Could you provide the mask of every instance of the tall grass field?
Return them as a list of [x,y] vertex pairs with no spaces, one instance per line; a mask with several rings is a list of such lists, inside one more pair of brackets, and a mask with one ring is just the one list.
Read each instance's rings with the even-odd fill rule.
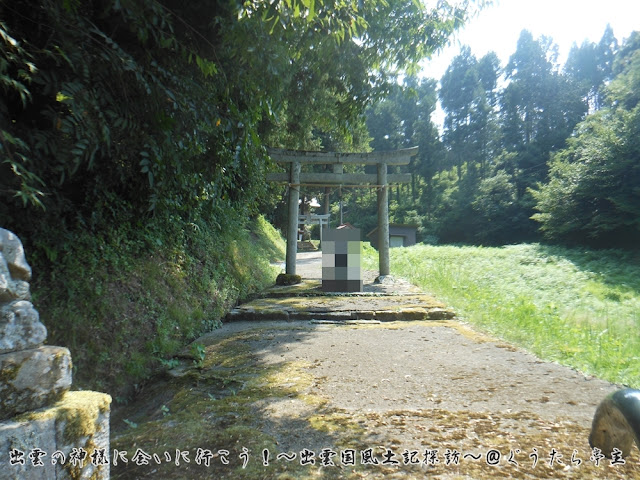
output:
[[[530,244],[522,244],[495,248],[460,246],[441,246],[417,245],[412,247],[390,249],[391,273],[406,278],[455,309],[459,318],[496,336],[524,348],[542,358],[570,366],[588,375],[594,375],[615,383],[640,388],[640,252],[590,250]],[[377,270],[378,253],[370,247],[365,247],[363,268]]]

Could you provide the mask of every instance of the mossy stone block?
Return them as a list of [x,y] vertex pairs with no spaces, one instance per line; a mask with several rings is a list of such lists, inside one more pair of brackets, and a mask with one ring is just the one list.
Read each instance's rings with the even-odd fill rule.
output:
[[34,348],[42,344],[45,340],[47,336],[47,332],[46,328],[39,320],[39,315],[30,302],[23,300],[18,301],[13,301],[0,307],[0,354],[16,351]]
[[276,281],[276,285],[283,286],[292,285],[301,283],[302,279],[300,275],[294,274],[290,274],[282,273],[277,276]]
[[2,354],[0,356],[0,419],[9,418],[17,414],[41,408],[51,404],[60,399],[62,395],[70,389],[72,381],[72,364],[69,350],[63,347],[51,346],[42,346],[37,348]]
[[[0,423],[0,458],[9,459],[11,452],[24,452],[25,464],[9,465],[8,461],[0,471],[0,480],[6,480],[19,478],[55,480],[75,480],[79,479],[108,480],[110,475],[109,463],[99,461],[95,455],[96,462],[92,461],[92,455],[96,450],[104,452],[109,460],[109,423],[111,396],[102,393],[84,391],[80,392],[68,392],[57,402],[50,407],[23,414]],[[28,455],[37,448],[47,454],[41,456],[42,466],[34,466]],[[73,449],[82,449],[87,454],[84,461],[74,463],[69,460]],[[57,457],[52,462],[54,452],[62,452]]]

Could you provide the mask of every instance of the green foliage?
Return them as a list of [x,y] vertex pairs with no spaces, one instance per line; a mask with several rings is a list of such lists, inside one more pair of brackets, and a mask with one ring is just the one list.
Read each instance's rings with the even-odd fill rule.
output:
[[550,152],[564,146],[565,141],[587,110],[587,106],[571,79],[559,74],[553,67],[556,52],[551,39],[546,37],[534,39],[528,31],[523,31],[518,41],[518,46],[506,68],[506,75],[510,82],[503,92],[501,105],[504,136],[503,140],[504,148],[510,152],[516,152],[514,169],[518,198],[525,194],[527,187],[545,179],[548,171],[547,162]]
[[[402,85],[396,85],[388,96],[367,110],[367,126],[372,137],[371,146],[376,150],[393,150],[415,146],[419,146],[419,151],[406,169],[413,174],[410,186],[401,185],[393,188],[390,195],[390,221],[398,223],[408,223],[418,225],[418,237],[422,238],[430,233],[424,226],[426,214],[434,204],[433,190],[420,179],[431,181],[434,174],[441,166],[443,155],[442,146],[438,138],[438,131],[431,119],[431,114],[435,111],[437,98],[435,81],[431,79],[418,79],[414,77],[407,77]],[[364,229],[366,233],[377,226],[377,202],[375,192],[358,195],[353,192],[354,201],[349,201],[349,221]]]
[[[502,244],[540,239],[540,233],[555,241],[588,243],[600,246],[638,246],[638,174],[637,107],[639,100],[638,67],[640,35],[634,34],[619,47],[611,29],[607,28],[599,44],[586,43],[574,49],[562,71],[556,66],[556,49],[551,39],[546,37],[535,38],[527,31],[522,32],[516,50],[504,70],[505,86],[499,90],[500,65],[494,53],[477,60],[466,46],[448,68],[437,93],[446,115],[441,138],[430,119],[434,106],[435,82],[428,80],[418,83],[411,78],[367,111],[367,123],[375,150],[395,149],[418,144],[421,152],[409,168],[413,175],[410,195],[391,195],[390,210],[394,218],[418,223],[421,235],[447,242]],[[372,200],[357,210],[357,218],[367,220],[375,211],[376,203]],[[597,110],[585,118],[588,109]]]
[[190,347],[190,353],[193,358],[194,365],[201,367],[203,364],[206,354],[205,346],[201,343],[197,342],[193,342]]
[[[216,27],[187,24],[167,6],[152,0],[140,2],[107,0],[85,4],[47,0],[37,9],[29,9],[25,2],[0,2],[4,13],[2,29],[3,53],[9,61],[1,63],[2,84],[8,94],[0,103],[0,133],[5,160],[0,166],[0,224],[15,231],[37,248],[45,226],[54,225],[62,231],[60,237],[71,237],[87,229],[99,235],[130,216],[149,218],[149,212],[164,217],[178,216],[187,223],[206,215],[223,229],[226,211],[251,212],[265,185],[260,179],[266,157],[256,137],[257,116],[263,109],[258,103],[247,108],[237,102],[224,81],[206,81],[210,77],[221,76],[213,59],[217,52],[204,33],[216,38]],[[185,17],[204,5],[193,4],[183,12]],[[48,251],[63,251],[64,240]],[[18,13],[30,10],[32,19]]]
[[[14,136],[9,130],[8,108],[3,100],[0,104],[0,152],[4,157],[0,166],[0,172],[6,171],[13,173],[13,190],[14,196],[20,199],[24,205],[30,203],[41,207],[43,192],[39,190],[42,184],[42,180],[24,164],[28,162],[30,147],[21,138]],[[28,87],[33,75],[37,70],[29,55],[15,38],[10,35],[4,22],[0,22],[0,86],[6,98],[18,101],[24,109],[31,100],[31,94]]]
[[478,61],[472,54],[469,47],[463,47],[461,53],[456,56],[441,80],[441,87],[438,93],[443,108],[447,113],[444,123],[443,141],[447,146],[447,164],[456,166],[460,175],[462,164],[467,162],[469,173],[477,177],[484,176],[490,159],[496,148],[496,119],[495,110],[496,98],[495,94],[499,67],[499,61],[495,53],[491,52]]
[[478,221],[476,239],[483,243],[508,243],[513,237],[522,219],[518,217],[518,211],[516,189],[511,177],[505,171],[499,171],[494,175],[483,179],[478,186],[478,191],[471,205]]
[[[270,67],[278,69],[273,84],[282,87],[270,100],[274,114],[272,123],[264,125],[263,136],[273,146],[304,149],[332,149],[347,151],[366,149],[368,137],[364,131],[362,113],[371,102],[393,90],[398,74],[416,72],[420,61],[443,45],[451,33],[486,2],[439,2],[438,6],[428,7],[419,2],[404,0],[359,2],[327,0],[310,5],[298,2],[245,2],[242,37],[234,36],[234,43],[243,42],[252,53],[251,68],[263,64],[266,57],[278,59],[258,71],[271,75]],[[262,28],[249,28],[259,19]],[[271,26],[267,33],[263,30],[265,21]]]
[[542,230],[549,239],[573,242],[588,242],[599,245],[637,246],[640,239],[640,153],[640,145],[638,141],[640,118],[639,98],[636,94],[637,80],[640,76],[640,49],[626,49],[626,56],[618,58],[625,66],[607,88],[608,99],[613,105],[588,117],[578,125],[574,138],[569,139],[567,148],[559,152],[553,157],[549,181],[532,190],[538,212],[532,217],[540,222]]
[[[109,237],[81,236],[68,246],[53,268],[39,272],[34,287],[34,303],[49,331],[49,342],[70,348],[77,370],[73,379],[78,385],[107,391],[121,397],[131,394],[133,389],[161,367],[168,368],[175,366],[173,357],[198,336],[218,326],[222,317],[240,300],[273,283],[277,271],[269,265],[270,259],[284,259],[284,242],[270,225],[259,216],[249,224],[248,230],[239,221],[220,234],[213,225],[201,221],[197,224],[183,225],[169,221],[148,225],[140,232],[131,227],[119,226]],[[191,353],[196,361],[201,360],[201,351],[195,343]]]
[[604,106],[604,84],[613,77],[613,63],[618,44],[611,28],[608,24],[602,38],[598,44],[585,41],[580,46],[574,45],[569,54],[563,70],[577,83],[583,97],[587,99],[591,110],[598,110]]
[[[0,65],[0,83],[8,95],[0,101],[0,143],[5,160],[0,165],[0,223],[36,243],[42,233],[38,225],[57,225],[70,237],[78,230],[101,234],[125,214],[148,219],[150,215],[178,216],[187,224],[205,216],[224,229],[226,212],[254,213],[258,207],[272,211],[274,191],[266,191],[263,173],[268,162],[262,144],[312,149],[334,148],[346,151],[365,148],[368,141],[362,113],[371,100],[386,92],[398,74],[416,69],[419,61],[436,50],[485,1],[441,2],[433,8],[410,0],[363,2],[306,1],[232,3],[219,1],[98,0],[91,2],[45,0],[34,10],[26,0],[0,1],[4,19],[0,31],[3,61]],[[63,241],[54,250],[62,251]]]
[[[638,254],[616,250],[600,251],[546,246],[535,244],[522,244],[497,248],[441,246],[419,246],[391,249],[391,272],[407,278],[452,306],[464,320],[529,350],[542,358],[562,363],[608,380],[638,388],[640,384],[639,352],[640,348],[640,276]],[[377,257],[373,249],[364,249],[365,269],[377,266]]]

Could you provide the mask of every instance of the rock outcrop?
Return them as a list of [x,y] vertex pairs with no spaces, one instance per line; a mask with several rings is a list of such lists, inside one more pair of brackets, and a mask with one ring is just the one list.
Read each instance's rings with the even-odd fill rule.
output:
[[93,392],[70,392],[72,381],[72,365],[71,354],[67,348],[45,345],[47,331],[31,302],[29,282],[32,273],[19,238],[11,232],[0,228],[0,463],[0,479],[28,478],[39,479],[76,479],[80,478],[109,479],[109,418],[111,398],[105,394]]

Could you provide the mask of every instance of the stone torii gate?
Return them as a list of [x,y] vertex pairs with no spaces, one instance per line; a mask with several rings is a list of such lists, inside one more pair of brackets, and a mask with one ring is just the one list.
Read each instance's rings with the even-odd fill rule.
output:
[[[418,154],[418,146],[406,149],[385,152],[355,153],[318,152],[278,149],[268,149],[269,156],[276,162],[289,164],[288,173],[267,173],[267,181],[286,183],[289,187],[288,202],[288,217],[286,263],[286,274],[296,274],[296,263],[299,195],[301,186],[326,187],[373,188],[377,189],[379,272],[380,276],[390,275],[389,256],[389,226],[388,203],[388,186],[392,183],[410,183],[411,174],[387,174],[387,165],[407,165],[412,157]],[[377,165],[377,174],[343,173],[344,164]],[[333,164],[333,173],[301,173],[302,164]]]

